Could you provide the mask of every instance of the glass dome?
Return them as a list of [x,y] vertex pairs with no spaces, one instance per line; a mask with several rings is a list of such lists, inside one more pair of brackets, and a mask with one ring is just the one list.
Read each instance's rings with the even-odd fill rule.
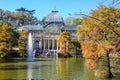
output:
[[57,10],[54,10],[46,17],[45,22],[63,22],[63,19]]
[[50,25],[45,28],[45,32],[51,34],[60,34],[61,30],[59,26],[54,24],[53,26],[53,24],[51,25]]

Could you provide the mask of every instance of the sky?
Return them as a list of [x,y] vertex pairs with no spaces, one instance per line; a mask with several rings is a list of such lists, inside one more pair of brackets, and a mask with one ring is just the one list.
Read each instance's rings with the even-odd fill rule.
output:
[[[39,19],[41,20],[44,17],[48,15],[51,11],[55,9],[59,11],[59,12],[63,18],[64,19],[70,16],[69,14],[72,14],[81,12],[85,14],[89,14],[91,11],[92,10],[96,9],[98,6],[98,2],[99,4],[100,0],[0,0],[0,8],[4,10],[8,10],[14,12],[15,12],[15,8],[16,9],[23,7],[29,10],[33,10],[34,9],[36,10],[34,16],[35,16]],[[72,16],[74,16],[73,14]]]

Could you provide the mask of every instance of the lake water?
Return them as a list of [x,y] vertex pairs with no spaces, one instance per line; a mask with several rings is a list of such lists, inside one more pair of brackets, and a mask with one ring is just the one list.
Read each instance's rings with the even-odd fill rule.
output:
[[27,60],[17,59],[1,60],[0,65],[0,80],[107,80],[105,79],[101,79],[94,76],[93,72],[91,72],[87,71],[87,70],[84,63],[84,59],[82,58],[67,58],[69,59],[63,58],[38,58],[36,59],[32,60],[34,61],[27,62]]

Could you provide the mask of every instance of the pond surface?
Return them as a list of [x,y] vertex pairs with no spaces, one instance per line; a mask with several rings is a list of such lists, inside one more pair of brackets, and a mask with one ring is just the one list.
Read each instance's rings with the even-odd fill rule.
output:
[[0,65],[0,80],[107,80],[105,79],[96,78],[93,73],[94,72],[88,72],[86,68],[84,63],[84,59],[82,58],[67,58],[69,59],[61,58],[38,58],[32,61],[27,62],[26,60],[14,59],[5,60],[1,60]]

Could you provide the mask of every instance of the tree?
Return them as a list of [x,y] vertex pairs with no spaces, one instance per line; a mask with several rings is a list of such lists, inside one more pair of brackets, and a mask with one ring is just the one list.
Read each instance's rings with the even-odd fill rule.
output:
[[60,35],[59,39],[60,45],[60,54],[65,55],[63,56],[68,56],[69,51],[69,47],[70,37],[70,33],[66,31],[63,31]]
[[16,14],[16,18],[18,19],[18,26],[29,25],[29,24],[32,25],[34,24],[35,25],[39,23],[39,20],[35,17],[33,15],[35,12],[35,10],[29,10],[25,8],[20,8],[15,10],[19,12]]
[[[89,68],[90,69],[95,70],[97,65],[96,66],[96,62],[100,59],[102,55],[106,53],[107,54],[106,58],[107,56],[108,66],[107,77],[112,78],[110,77],[114,77],[113,76],[111,72],[110,66],[109,53],[112,52],[120,46],[120,33],[119,31],[120,27],[117,23],[116,25],[117,22],[120,18],[120,9],[118,8],[108,7],[100,6],[100,7],[92,12],[90,16],[86,16],[86,14],[83,18],[82,23],[83,27],[78,29],[79,40],[81,41],[81,46],[83,47],[81,47],[84,54],[83,55],[87,60],[86,59],[86,64]],[[91,67],[90,65],[91,63]]]
[[16,9],[16,11],[26,13],[30,13],[28,14],[33,15],[35,12],[35,10],[29,10],[25,8],[21,7],[22,8]]
[[0,10],[0,21],[2,21],[4,13],[4,12],[1,8]]
[[24,30],[20,32],[20,36],[18,41],[19,53],[21,57],[26,57],[27,55],[27,47],[28,35],[28,30]]
[[0,57],[4,57],[8,55],[9,54],[11,49],[12,49],[13,41],[13,35],[12,31],[13,33],[13,29],[11,25],[7,23],[3,23],[1,27],[0,28]]
[[43,17],[40,23],[43,25],[45,25],[45,21],[46,17]]
[[[99,6],[110,6],[115,7],[119,7],[120,3],[120,0],[100,0],[99,2]],[[107,5],[106,3],[107,1]]]
[[65,20],[65,24],[68,25],[72,25],[75,18],[73,17],[69,17]]
[[73,22],[74,25],[81,25],[82,21],[82,19],[78,18],[76,19],[74,19]]
[[19,27],[20,27],[24,25],[33,25],[34,23],[34,25],[38,24],[38,19],[30,14],[22,12],[18,12],[16,15],[16,19],[17,23],[16,26]]
[[81,54],[81,50],[80,52],[81,46],[78,40],[72,40],[71,39],[69,48],[70,50],[69,51],[75,55],[77,55]]
[[34,16],[33,15],[35,12],[35,10],[28,10],[24,8],[19,8],[21,9],[16,9],[18,12],[17,13],[13,12],[7,10],[5,11],[1,9],[0,10],[0,22],[7,22],[11,24],[15,29],[24,25],[34,25],[39,24],[39,20]]

